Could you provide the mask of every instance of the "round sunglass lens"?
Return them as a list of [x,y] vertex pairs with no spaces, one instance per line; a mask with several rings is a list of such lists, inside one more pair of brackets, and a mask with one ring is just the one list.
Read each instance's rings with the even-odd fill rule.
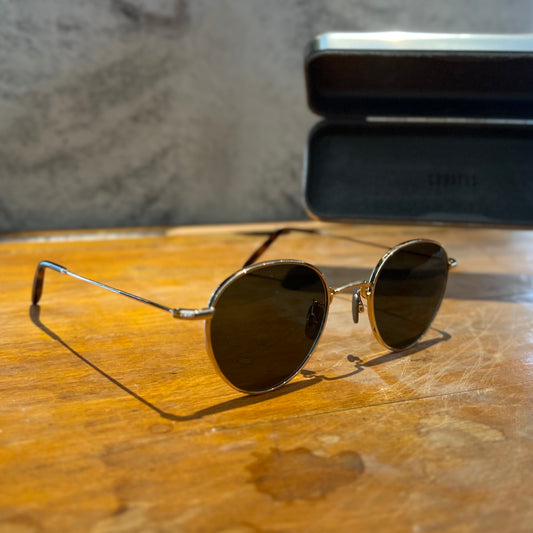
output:
[[212,352],[218,366],[227,381],[240,390],[253,393],[271,390],[291,379],[300,369],[307,360],[317,342],[326,318],[328,302],[328,289],[321,275],[313,268],[305,264],[277,263],[252,269],[229,284],[214,298],[215,313],[208,326]]
[[373,302],[375,323],[380,337],[386,345],[395,350],[401,350],[414,344],[429,327],[440,305],[445,292],[448,270],[448,261],[446,253],[442,247],[435,243],[422,241],[408,244],[398,249],[384,261],[375,280]]

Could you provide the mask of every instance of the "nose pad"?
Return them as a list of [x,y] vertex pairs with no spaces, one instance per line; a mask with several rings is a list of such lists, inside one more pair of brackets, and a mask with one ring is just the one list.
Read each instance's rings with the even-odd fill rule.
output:
[[364,312],[364,305],[360,294],[360,290],[358,290],[353,294],[352,301],[352,315],[353,321],[356,325],[359,321],[359,314]]
[[316,339],[320,331],[323,322],[324,316],[325,306],[321,304],[317,301],[313,299],[313,302],[309,308],[307,313],[305,329],[305,334],[308,338],[312,339]]

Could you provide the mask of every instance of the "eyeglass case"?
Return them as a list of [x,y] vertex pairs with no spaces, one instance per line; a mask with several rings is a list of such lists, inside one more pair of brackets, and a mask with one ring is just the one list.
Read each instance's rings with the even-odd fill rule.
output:
[[528,35],[507,36],[386,33],[370,34],[333,34],[321,35],[311,42],[306,53],[305,68],[308,102],[311,110],[324,118],[310,133],[304,167],[304,202],[311,216],[325,220],[458,223],[521,226],[533,226],[533,37]]

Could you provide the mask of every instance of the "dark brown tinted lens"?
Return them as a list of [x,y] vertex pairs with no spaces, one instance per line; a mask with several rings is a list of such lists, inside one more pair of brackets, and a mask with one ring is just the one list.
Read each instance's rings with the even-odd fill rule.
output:
[[383,341],[393,349],[403,349],[415,343],[431,324],[443,298],[447,280],[448,266],[446,253],[441,246],[430,242],[416,242],[401,248],[386,259],[375,281],[374,294],[374,314],[377,329]]
[[210,333],[212,350],[219,368],[229,382],[239,389],[248,392],[259,392],[271,389],[285,382],[298,372],[309,356],[319,336],[326,317],[328,301],[328,290],[321,276],[312,268],[306,265],[280,263],[257,268],[237,279],[224,289],[215,302],[215,312],[210,325]]

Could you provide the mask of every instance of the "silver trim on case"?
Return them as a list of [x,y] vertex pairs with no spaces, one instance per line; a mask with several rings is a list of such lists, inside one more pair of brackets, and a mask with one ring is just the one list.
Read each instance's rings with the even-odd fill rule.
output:
[[457,34],[435,33],[422,33],[391,31],[387,32],[339,33],[335,32],[320,34],[312,40],[309,46],[309,53],[313,54],[325,51],[348,51],[352,52],[361,51],[405,51],[452,52],[533,53],[533,34]]

